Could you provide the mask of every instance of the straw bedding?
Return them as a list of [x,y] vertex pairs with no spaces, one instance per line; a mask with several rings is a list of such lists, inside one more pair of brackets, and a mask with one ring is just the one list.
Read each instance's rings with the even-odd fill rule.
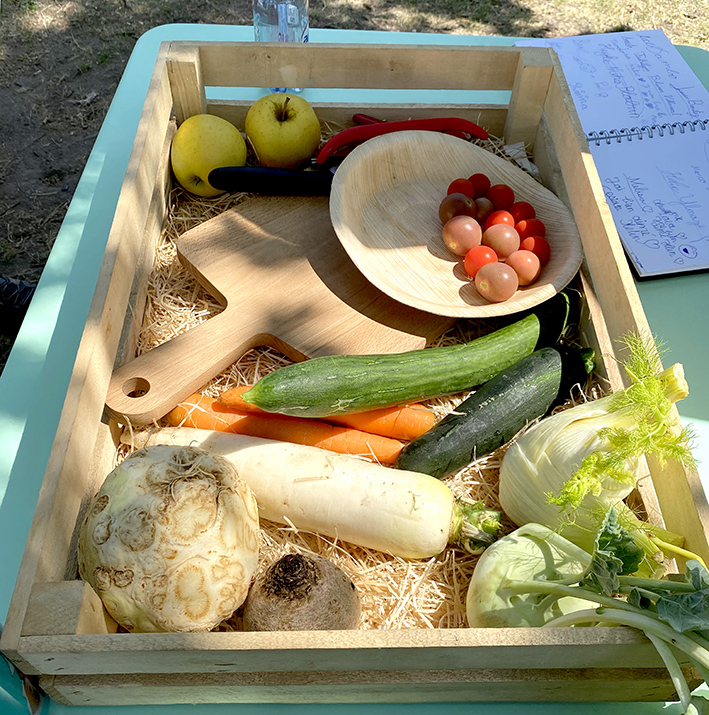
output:
[[[453,628],[465,626],[465,597],[469,581],[478,557],[453,549],[447,549],[438,556],[423,560],[406,560],[341,542],[335,542],[322,536],[263,521],[261,540],[261,569],[265,568],[286,553],[317,553],[330,559],[348,574],[360,592],[362,603],[362,629]],[[215,199],[199,200],[176,187],[172,193],[170,215],[163,232],[150,284],[147,304],[137,350],[141,354],[217,314],[221,309],[219,303],[203,289],[178,260],[174,240],[188,230],[238,204],[246,195],[224,195]],[[489,508],[500,508],[497,496],[498,469],[504,447],[445,480],[455,495],[470,500],[483,500]],[[286,363],[290,360],[269,347],[250,351],[226,371],[213,379],[201,390],[204,394],[215,397],[224,390],[238,385],[253,384],[262,375]],[[435,343],[446,344],[466,341],[480,333],[481,322],[461,320]],[[462,394],[429,402],[441,418],[467,395]],[[220,629],[240,629],[239,612]],[[515,526],[503,516],[503,532],[510,532]],[[500,141],[493,142],[496,151],[503,155]],[[485,331],[495,328],[489,321],[482,326]],[[578,399],[586,399],[581,392]]]

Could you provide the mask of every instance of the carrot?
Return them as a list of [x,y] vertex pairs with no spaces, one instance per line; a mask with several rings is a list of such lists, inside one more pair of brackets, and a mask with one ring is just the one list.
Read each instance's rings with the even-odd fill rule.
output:
[[[370,410],[363,412],[328,416],[326,421],[347,426],[362,431],[383,436],[406,441],[415,439],[431,429],[435,423],[435,415],[433,411],[420,405],[404,405]],[[222,392],[218,399],[223,405],[244,413],[275,414],[265,412],[253,404],[245,402],[240,396],[252,386],[241,386]]]
[[183,426],[223,432],[228,432],[317,447],[344,454],[370,457],[385,465],[393,464],[403,446],[400,441],[350,428],[336,426],[316,419],[291,417],[282,415],[265,413],[244,413],[228,408],[216,399],[197,394],[193,394],[174,408],[165,418],[171,426]]

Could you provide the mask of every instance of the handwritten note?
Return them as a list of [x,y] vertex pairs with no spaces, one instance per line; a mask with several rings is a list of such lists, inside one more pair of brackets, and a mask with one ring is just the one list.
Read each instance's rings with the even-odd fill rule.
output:
[[690,270],[709,269],[709,142],[709,130],[696,130],[669,136],[606,142],[592,149],[607,201],[626,250],[639,276],[662,275]]
[[604,189],[606,198],[628,257],[641,278],[709,268],[709,93],[677,50],[661,30],[651,30],[549,39],[517,41],[518,45],[548,45],[557,52]]
[[517,41],[517,45],[539,45],[552,47],[558,53],[583,129],[588,134],[608,130],[704,119],[709,118],[709,93],[701,83],[681,55],[661,30],[651,30],[548,39]]

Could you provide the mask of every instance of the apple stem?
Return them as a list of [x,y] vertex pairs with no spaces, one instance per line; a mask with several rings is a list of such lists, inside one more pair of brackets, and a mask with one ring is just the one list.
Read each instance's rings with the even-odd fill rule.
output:
[[287,120],[288,114],[288,106],[290,99],[287,95],[281,107],[281,111],[279,117],[279,121],[283,122]]

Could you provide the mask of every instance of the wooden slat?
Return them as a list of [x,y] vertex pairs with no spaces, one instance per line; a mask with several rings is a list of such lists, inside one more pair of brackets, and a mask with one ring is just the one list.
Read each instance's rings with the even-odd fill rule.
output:
[[535,51],[543,48],[521,48],[518,68],[511,96],[504,136],[507,145],[522,141],[529,152],[533,154],[536,135],[541,118],[553,69],[548,52],[540,53]]
[[574,213],[582,240],[587,264],[592,278],[596,294],[610,334],[617,338],[632,330],[642,333],[649,333],[649,327],[609,209],[606,203],[597,173],[564,80],[555,74],[550,84],[544,111],[554,143],[555,156],[560,168],[571,209]]
[[[502,137],[507,114],[507,105],[457,105],[397,104],[385,105],[362,104],[355,107],[345,104],[327,104],[311,102],[321,123],[335,131],[353,125],[352,116],[358,112],[371,115],[383,120],[388,121],[435,117],[447,117],[454,116],[470,120],[482,126],[493,136]],[[207,112],[226,119],[243,130],[246,115],[251,104],[250,102],[209,100],[207,104]]]
[[304,670],[412,670],[424,668],[526,668],[607,667],[659,667],[661,662],[653,646],[637,631],[624,628],[602,628],[549,629],[512,628],[508,629],[451,629],[371,630],[332,632],[318,631],[310,632],[125,634],[23,637],[19,649],[34,671],[48,675],[171,672],[284,672]]
[[[298,86],[312,88],[420,89],[511,90],[514,82],[519,52],[517,48],[496,46],[471,48],[434,45],[403,45],[296,43],[206,43],[199,45],[205,86],[244,87]],[[182,46],[190,43],[173,42],[170,47]]]
[[[665,669],[584,669],[530,669],[474,669],[399,671],[353,671],[293,673],[207,674],[166,674],[111,676],[63,676],[42,678],[39,683],[52,698],[65,705],[141,705],[214,702],[219,703],[356,703],[479,702],[514,701],[520,702],[645,701],[665,701],[675,698],[674,689]],[[697,674],[686,670],[687,681],[697,683]]]
[[54,583],[35,583],[33,588],[22,631],[24,635],[55,635],[113,633],[117,632],[117,625],[105,610],[99,597],[87,583],[77,580]]
[[[151,273],[155,262],[158,245],[169,207],[171,187],[169,160],[170,145],[177,127],[176,121],[170,121],[165,136],[162,165],[158,171],[164,178],[162,185],[157,182],[150,213],[144,234],[144,244],[139,252],[134,278],[128,303],[129,308],[126,312],[123,329],[115,360],[115,366],[122,364],[128,359],[136,355],[139,337],[143,324],[143,315],[147,299]],[[111,444],[117,444],[117,435],[110,439]],[[110,426],[116,429],[116,422]]]
[[206,95],[201,66],[199,48],[175,43],[170,45],[166,61],[173,99],[175,116],[178,126],[187,118],[193,115],[206,112]]
[[[655,489],[667,529],[685,536],[685,546],[688,550],[701,556],[709,564],[709,505],[698,472],[685,469],[675,461],[662,466],[655,457],[649,457],[648,461]],[[679,420],[679,415],[674,410],[675,417]]]

